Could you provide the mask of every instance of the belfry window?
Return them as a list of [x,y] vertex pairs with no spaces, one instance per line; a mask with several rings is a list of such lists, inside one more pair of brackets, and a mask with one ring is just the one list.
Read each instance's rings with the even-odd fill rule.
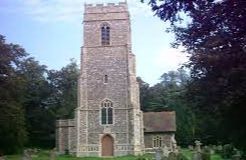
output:
[[101,104],[101,124],[105,125],[109,124],[113,124],[113,103],[109,100],[104,100]]
[[103,24],[101,28],[101,44],[104,45],[110,45],[110,28],[108,24]]
[[158,147],[162,147],[163,143],[163,140],[161,136],[154,136],[153,139],[153,146],[154,148]]

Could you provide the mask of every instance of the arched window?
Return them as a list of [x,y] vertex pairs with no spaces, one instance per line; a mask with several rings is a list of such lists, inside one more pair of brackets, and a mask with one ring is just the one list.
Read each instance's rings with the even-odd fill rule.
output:
[[162,147],[163,143],[163,140],[161,136],[154,136],[153,139],[153,146],[154,148],[159,147],[157,148]]
[[113,124],[113,103],[109,100],[105,99],[107,100],[104,100],[101,104],[101,124],[105,125],[109,124]]
[[103,24],[101,28],[101,44],[104,45],[110,45],[110,28],[108,24]]

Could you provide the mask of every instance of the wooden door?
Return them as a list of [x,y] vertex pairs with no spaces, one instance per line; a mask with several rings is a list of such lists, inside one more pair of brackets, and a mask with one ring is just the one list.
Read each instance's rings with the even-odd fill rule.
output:
[[113,156],[114,149],[113,138],[109,135],[105,135],[104,137],[103,135],[102,142],[102,156]]

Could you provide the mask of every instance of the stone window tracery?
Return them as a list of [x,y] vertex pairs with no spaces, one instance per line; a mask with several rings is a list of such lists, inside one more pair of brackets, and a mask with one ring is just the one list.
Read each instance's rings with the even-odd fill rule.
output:
[[154,136],[153,139],[153,147],[156,148],[162,147],[163,143],[163,138],[160,136]]
[[102,125],[113,124],[113,103],[109,100],[104,100],[101,104],[101,123]]
[[110,26],[107,24],[103,24],[101,28],[101,44],[104,45],[110,45]]

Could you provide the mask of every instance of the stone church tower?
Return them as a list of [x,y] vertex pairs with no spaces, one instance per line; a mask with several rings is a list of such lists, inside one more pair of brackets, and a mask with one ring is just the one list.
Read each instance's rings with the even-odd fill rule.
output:
[[175,116],[175,112],[144,113],[140,110],[139,95],[139,86],[136,78],[135,57],[131,50],[131,33],[130,18],[126,2],[122,2],[118,4],[110,3],[106,5],[98,4],[96,6],[89,4],[85,4],[85,9],[83,25],[84,34],[84,44],[81,48],[81,71],[78,82],[78,106],[75,110],[75,119],[57,120],[56,125],[56,144],[57,150],[60,154],[67,152],[80,157],[89,156],[119,156],[133,154],[141,154],[144,150],[152,152],[153,148],[165,146],[174,151],[176,142],[174,138],[176,129]]
[[131,50],[131,35],[130,18],[126,2],[121,2],[117,4],[110,3],[106,5],[100,4],[94,6],[90,4],[85,4],[85,9],[83,25],[84,27],[84,45],[81,49],[81,74],[79,78],[79,103],[75,113],[76,147],[76,156],[118,156],[130,154],[140,154],[144,148],[143,135],[143,116],[140,109],[139,98],[139,86],[136,80],[135,57]]

